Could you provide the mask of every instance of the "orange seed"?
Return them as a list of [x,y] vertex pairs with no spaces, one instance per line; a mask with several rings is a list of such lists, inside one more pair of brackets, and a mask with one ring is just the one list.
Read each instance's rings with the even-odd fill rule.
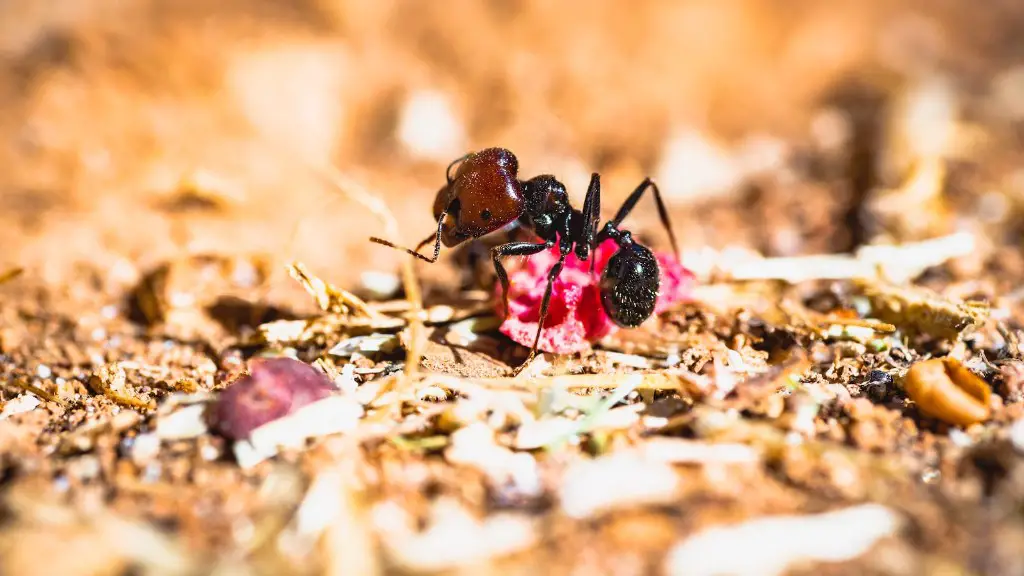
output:
[[943,358],[916,362],[908,371],[904,380],[904,389],[908,397],[915,402],[922,414],[955,425],[965,427],[989,418],[991,390],[986,382],[961,364],[958,360],[951,358]]

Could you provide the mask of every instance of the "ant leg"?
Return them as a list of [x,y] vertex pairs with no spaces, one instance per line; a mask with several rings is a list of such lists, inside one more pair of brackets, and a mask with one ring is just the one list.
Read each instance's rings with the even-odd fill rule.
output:
[[492,260],[494,264],[495,270],[502,287],[502,295],[504,303],[504,316],[508,318],[508,300],[509,282],[506,270],[501,263],[499,259],[510,256],[527,256],[539,253],[551,247],[554,243],[510,242],[505,244],[497,246],[491,249]]
[[625,218],[633,209],[643,194],[648,188],[652,189],[657,206],[660,220],[662,225],[668,233],[676,258],[679,259],[679,250],[675,235],[666,208],[664,204],[658,186],[649,178],[645,178],[643,182],[634,190],[623,204],[610,224],[617,228]]
[[[447,208],[439,216],[436,234],[432,234],[423,240],[412,250],[398,246],[386,240],[376,237],[370,237],[370,241],[379,244],[403,251],[411,255],[429,263],[435,263],[438,259],[440,251],[441,241],[441,237],[443,229],[443,223],[447,215]],[[429,258],[419,253],[419,249],[429,244],[432,239],[435,240],[433,256]]]
[[593,276],[595,264],[594,253],[597,247],[595,240],[600,222],[600,178],[598,173],[593,173],[585,198],[582,211],[583,223],[581,235],[576,244],[576,255],[581,261],[590,258],[590,272]]
[[446,180],[449,185],[453,182],[450,173],[452,168],[463,161],[470,157],[473,153],[472,152],[466,154],[463,156],[456,159],[449,164],[446,170]]
[[559,259],[552,267],[548,273],[546,290],[542,302],[538,322],[538,328],[530,354],[527,358],[520,366],[513,370],[512,376],[518,375],[533,359],[537,353],[539,342],[541,336],[548,311],[553,288],[553,283],[563,269],[564,263],[568,254],[568,250],[563,250]]

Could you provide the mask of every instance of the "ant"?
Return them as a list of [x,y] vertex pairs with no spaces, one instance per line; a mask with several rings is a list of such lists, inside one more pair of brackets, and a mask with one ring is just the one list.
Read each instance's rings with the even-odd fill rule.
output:
[[[529,356],[512,374],[517,375],[536,355],[555,280],[562,271],[567,256],[573,251],[579,260],[586,261],[598,245],[607,239],[613,239],[619,248],[608,262],[599,284],[602,307],[615,324],[628,328],[638,326],[653,314],[660,287],[660,268],[651,250],[634,240],[630,232],[619,227],[647,189],[653,191],[662,226],[666,229],[677,258],[679,254],[675,236],[658,186],[648,177],[627,198],[614,218],[599,228],[600,210],[600,178],[598,172],[592,174],[582,210],[572,208],[565,186],[552,175],[545,174],[526,180],[518,180],[518,160],[511,151],[501,148],[489,148],[457,158],[446,169],[446,184],[438,191],[433,208],[438,229],[411,250],[376,237],[369,238],[373,242],[398,249],[429,263],[437,262],[442,243],[450,248],[497,231],[511,224],[533,231],[541,242],[512,241],[492,248],[491,254],[496,274],[502,286],[506,318],[508,314],[509,279],[501,260],[506,257],[534,255],[558,245],[560,256],[547,275],[547,285],[541,306],[537,333]],[[422,256],[418,251],[434,241],[433,257]],[[591,274],[594,270],[594,259],[590,259]],[[452,170],[457,164],[458,168],[453,177]]]

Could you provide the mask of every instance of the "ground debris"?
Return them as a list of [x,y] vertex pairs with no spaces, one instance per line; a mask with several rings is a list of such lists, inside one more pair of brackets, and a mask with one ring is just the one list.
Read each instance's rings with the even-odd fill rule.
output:
[[924,288],[914,287],[902,287],[869,282],[860,282],[858,287],[862,294],[869,300],[873,315],[884,321],[892,323],[910,336],[924,335],[951,340],[959,340],[982,325],[989,316],[989,308],[987,304],[971,301],[966,302],[949,299]]
[[89,377],[88,383],[90,388],[97,393],[101,394],[121,404],[134,408],[152,410],[156,408],[156,401],[139,395],[127,382],[127,375],[123,366],[117,363],[113,363],[104,366],[96,373]]
[[476,518],[461,505],[448,499],[439,499],[430,508],[427,528],[419,533],[414,532],[404,511],[391,504],[380,504],[372,513],[378,529],[385,529],[389,536],[383,543],[391,560],[407,570],[419,572],[434,572],[467,566],[528,549],[538,541],[539,535],[535,520],[518,513],[495,513],[483,520]]
[[960,426],[967,426],[987,419],[991,411],[991,392],[987,383],[965,367],[956,358],[948,358],[926,360],[913,364],[904,376],[903,387],[909,397],[923,414]]
[[650,459],[643,453],[631,451],[621,451],[592,460],[585,460],[575,463],[567,470],[559,492],[559,500],[566,514],[574,518],[590,518],[617,510],[647,505],[669,504],[677,497],[682,486],[682,480],[670,464],[662,460]]
[[288,265],[288,272],[298,283],[312,295],[320,308],[325,312],[336,314],[373,318],[380,316],[372,310],[363,300],[348,292],[340,289],[309,273],[304,265],[298,261]]
[[876,504],[868,504],[814,515],[798,516],[781,516],[761,518],[734,525],[709,528],[692,536],[672,549],[666,559],[665,572],[674,575],[709,575],[726,573],[745,576],[785,574],[789,569],[809,563],[831,563],[852,560],[869,551],[879,540],[896,535],[900,525],[900,518],[890,510]]

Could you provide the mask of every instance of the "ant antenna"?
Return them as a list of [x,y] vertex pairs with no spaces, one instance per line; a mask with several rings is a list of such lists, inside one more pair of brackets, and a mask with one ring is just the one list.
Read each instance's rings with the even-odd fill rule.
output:
[[[444,209],[439,216],[436,234],[432,234],[417,244],[415,248],[411,250],[407,248],[399,246],[389,241],[376,237],[370,237],[370,241],[382,245],[395,249],[403,251],[410,255],[429,263],[435,263],[438,259],[440,253],[441,241],[441,237],[443,229],[443,223],[449,211],[450,206]],[[435,243],[432,257],[428,257],[419,253],[420,249],[429,244],[433,239]]]
[[448,185],[451,185],[453,181],[450,173],[452,168],[469,158],[474,153],[468,153],[451,162],[448,166],[446,170],[446,178]]

